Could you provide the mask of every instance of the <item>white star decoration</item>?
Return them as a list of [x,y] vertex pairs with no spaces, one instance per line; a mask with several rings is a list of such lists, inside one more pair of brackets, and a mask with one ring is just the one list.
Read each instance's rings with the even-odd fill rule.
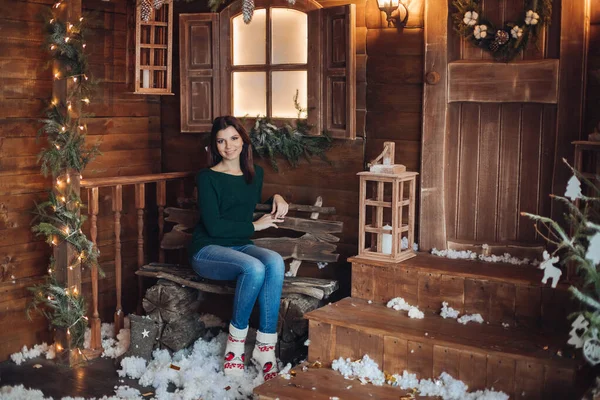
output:
[[144,330],[142,333],[142,334],[144,338],[149,337],[149,333],[151,333],[145,329]]

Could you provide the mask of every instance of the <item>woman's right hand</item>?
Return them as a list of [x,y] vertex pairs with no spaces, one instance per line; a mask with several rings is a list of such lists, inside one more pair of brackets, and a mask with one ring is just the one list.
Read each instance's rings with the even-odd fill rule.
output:
[[270,214],[266,214],[257,220],[253,222],[254,228],[255,231],[259,231],[267,229],[271,227],[278,228],[277,224],[275,223],[280,223],[285,221],[282,219],[276,218],[274,215]]

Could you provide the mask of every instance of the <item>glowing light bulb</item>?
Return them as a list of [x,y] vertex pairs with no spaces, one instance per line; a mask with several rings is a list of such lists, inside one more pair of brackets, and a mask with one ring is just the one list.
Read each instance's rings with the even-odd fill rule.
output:
[[67,234],[71,233],[70,232],[70,230],[68,226],[66,228],[65,226],[64,232]]
[[70,102],[69,102],[67,107],[70,112],[72,110],[72,106]]
[[65,39],[65,43],[68,43],[70,39],[71,38],[67,37]]
[[67,178],[66,182],[69,183],[70,183],[70,177],[71,176],[67,175]]
[[70,23],[68,23],[67,26],[67,30],[69,30],[69,32],[72,28],[74,26]]
[[57,185],[61,185],[62,184],[62,180],[61,182],[60,178],[56,178],[58,179],[56,181]]
[[52,271],[49,267],[48,272],[49,275],[50,273],[51,275]]
[[86,48],[86,44],[84,42],[82,45],[83,48]]
[[50,48],[51,50],[55,50],[56,48],[56,46],[55,45],[51,45]]
[[73,77],[73,82],[77,82],[77,77]]
[[80,22],[84,20],[83,19],[85,18],[81,17],[79,19]]
[[[86,80],[87,82],[88,78],[85,74],[83,75],[85,80]],[[85,45],[84,46],[85,48]]]
[[55,20],[54,19],[50,19],[49,22],[50,24],[54,23]]
[[79,128],[82,132],[84,130],[84,126],[82,125],[80,125]]
[[52,99],[51,104],[54,106],[56,106],[58,103],[57,99],[53,98],[55,99]]
[[63,349],[61,345],[60,344],[56,344],[56,350],[57,352],[61,352]]
[[64,132],[66,131],[66,127],[64,126],[63,125],[61,129],[63,133]]
[[62,202],[66,202],[66,198],[63,196],[61,196],[60,199]]
[[69,267],[69,270],[73,270],[73,266],[71,264]]
[[83,101],[83,102],[87,104],[91,103],[90,102],[89,98],[85,98],[81,100]]
[[56,72],[58,73],[55,73],[54,77],[56,78],[54,79],[59,79],[60,77],[60,73]]
[[61,147],[59,146],[61,145],[55,144],[55,146],[59,151]]

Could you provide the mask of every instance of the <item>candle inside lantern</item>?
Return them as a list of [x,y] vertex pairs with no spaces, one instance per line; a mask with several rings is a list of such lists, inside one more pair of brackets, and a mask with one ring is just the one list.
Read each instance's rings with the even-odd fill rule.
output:
[[150,71],[148,70],[142,70],[143,74],[142,87],[145,88],[149,88],[150,86],[149,79],[150,81]]
[[[392,246],[392,234],[391,234],[386,233],[382,235],[382,253],[385,254],[391,254]],[[386,225],[382,228],[388,231],[392,231],[392,226],[388,225]]]

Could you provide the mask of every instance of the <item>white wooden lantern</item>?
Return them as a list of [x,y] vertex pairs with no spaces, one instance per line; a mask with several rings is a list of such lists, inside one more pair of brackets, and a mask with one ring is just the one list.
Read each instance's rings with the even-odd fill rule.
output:
[[[393,164],[395,146],[394,142],[385,142],[383,152],[369,164],[370,171],[357,173],[360,179],[359,246],[359,257],[375,259],[376,260],[397,262],[416,256],[413,249],[414,239],[415,197],[417,172],[407,172],[405,167],[400,164]],[[368,236],[370,236],[370,244],[367,248]],[[403,236],[407,239],[402,247]],[[382,159],[382,164],[376,163]]]

